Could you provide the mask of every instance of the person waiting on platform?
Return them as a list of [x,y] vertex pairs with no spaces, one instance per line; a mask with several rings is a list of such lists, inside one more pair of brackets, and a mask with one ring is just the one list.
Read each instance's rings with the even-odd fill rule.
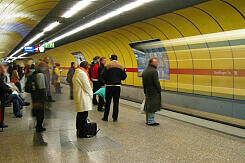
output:
[[52,98],[51,93],[50,83],[51,79],[49,69],[49,64],[50,60],[49,57],[46,57],[42,60],[44,61],[40,60],[40,63],[43,62],[44,62],[46,67],[44,73],[43,71],[45,78],[46,89],[45,91],[47,95],[47,99],[45,99],[49,102],[54,102],[56,101]]
[[[100,88],[104,86],[105,86],[105,80],[103,78],[103,74],[105,70],[106,59],[107,58],[103,57],[101,58],[100,59],[100,65],[98,70],[99,80],[99,86]],[[105,103],[104,100],[104,98],[100,96],[99,97],[98,111],[103,111],[103,107]]]
[[[101,57],[98,56],[94,57],[93,62],[92,61],[90,71],[91,75],[91,79],[93,83],[93,92],[95,93],[96,91],[100,89],[99,80],[99,76],[98,72],[99,66],[100,58]],[[97,98],[96,100],[96,96],[94,93],[93,97],[93,103],[94,105],[98,105]]]
[[118,114],[119,108],[118,109],[121,89],[120,84],[121,86],[121,81],[126,79],[127,77],[127,75],[125,69],[122,65],[118,63],[117,59],[117,55],[111,55],[111,62],[107,65],[105,70],[103,74],[103,77],[105,81],[106,87],[106,102],[104,116],[102,119],[104,121],[108,121],[108,117],[110,110],[110,106],[112,98],[113,98],[113,115],[112,115],[114,122],[116,122],[118,118]]
[[33,107],[32,110],[32,114],[35,118],[36,116],[36,130],[37,132],[41,132],[46,130],[47,129],[43,127],[44,116],[44,112],[45,104],[47,96],[46,91],[46,84],[44,72],[45,72],[47,68],[46,63],[42,62],[40,62],[38,66],[36,68],[37,70],[33,73],[32,78],[29,79],[32,80],[32,84],[34,87],[34,88],[32,87],[31,95]]
[[11,82],[15,84],[19,90],[21,92],[22,92],[21,83],[20,84],[20,79],[18,71],[18,66],[16,65],[14,65],[11,78]]
[[76,107],[77,116],[76,117],[76,123],[77,135],[78,137],[87,138],[92,137],[89,135],[87,135],[87,131],[86,126],[87,128],[87,123],[88,111],[92,110],[92,100],[93,96],[92,83],[89,76],[88,69],[88,65],[89,65],[87,61],[83,61],[80,63],[80,67],[77,68],[74,75],[72,80],[73,82],[74,99]]
[[155,122],[155,112],[159,111],[161,107],[161,88],[160,84],[157,69],[156,71],[158,64],[158,60],[155,58],[153,58],[149,60],[149,64],[147,68],[144,70],[142,75],[143,81],[144,92],[146,100],[145,99],[145,104],[144,109],[146,113],[146,124],[152,126],[153,126],[159,125],[160,124]]
[[73,99],[73,86],[72,79],[74,75],[75,71],[75,63],[73,62],[71,62],[71,66],[67,74],[67,79],[65,80],[69,83],[70,89],[70,99]]
[[58,63],[55,64],[54,75],[53,74],[54,78],[54,84],[56,93],[61,94],[61,79],[60,64]]

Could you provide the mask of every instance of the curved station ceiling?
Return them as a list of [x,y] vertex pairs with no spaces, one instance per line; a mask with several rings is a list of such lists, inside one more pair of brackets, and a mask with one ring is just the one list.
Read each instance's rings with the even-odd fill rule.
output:
[[9,54],[40,22],[56,5],[59,1],[60,0],[0,0],[0,58],[1,58]]
[[[71,37],[66,37],[59,41],[56,41],[56,47],[62,45],[103,32],[107,31],[145,19],[162,14],[171,12],[183,8],[203,2],[208,0],[184,0],[186,1],[178,0],[102,0],[59,0],[34,0],[12,0],[12,3],[6,0],[4,0],[0,3],[1,9],[5,12],[0,15],[1,18],[6,17],[12,17],[10,19],[1,25],[1,30],[0,59],[7,56],[11,58],[12,57],[23,56],[23,47],[29,45],[33,45],[52,40],[71,30],[81,27],[84,24],[88,24],[90,22],[96,21],[104,16],[108,16],[103,22],[96,23],[92,26],[83,30],[79,30]],[[117,10],[121,8],[121,11]]]

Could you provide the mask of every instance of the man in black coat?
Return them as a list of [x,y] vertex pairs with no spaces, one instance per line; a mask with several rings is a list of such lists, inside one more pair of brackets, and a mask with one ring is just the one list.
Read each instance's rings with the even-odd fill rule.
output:
[[[99,80],[99,86],[100,88],[104,86],[105,86],[105,80],[103,78],[103,74],[105,70],[106,59],[105,57],[101,57],[100,60],[100,65],[98,70]],[[103,97],[99,96],[99,98],[98,111],[103,111],[103,107],[105,103]]]
[[155,112],[159,111],[161,107],[161,88],[158,75],[157,69],[158,63],[157,59],[153,58],[149,60],[149,64],[147,68],[148,69],[145,69],[142,75],[143,80],[143,84],[145,96],[146,100],[145,101],[146,122],[146,124],[152,126],[159,125],[159,123],[156,123],[154,119],[155,117]]
[[116,122],[118,118],[118,113],[119,109],[118,108],[121,89],[120,84],[121,86],[121,81],[126,79],[127,77],[125,69],[122,65],[118,63],[117,59],[117,55],[111,55],[111,62],[107,65],[105,70],[103,74],[103,77],[105,81],[106,87],[106,102],[104,116],[102,119],[104,121],[108,121],[108,117],[110,110],[110,106],[112,98],[113,98],[113,115],[112,115],[114,122]]

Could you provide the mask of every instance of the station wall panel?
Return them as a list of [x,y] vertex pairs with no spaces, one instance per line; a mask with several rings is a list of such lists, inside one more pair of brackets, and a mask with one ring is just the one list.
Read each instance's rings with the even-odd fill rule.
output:
[[[112,54],[117,54],[119,58],[119,62],[123,64],[127,70],[128,77],[124,84],[134,86],[142,86],[142,79],[137,77],[137,62],[134,53],[129,45],[130,42],[142,41],[152,39],[160,39],[165,47],[169,58],[170,72],[170,80],[161,81],[161,85],[162,89],[172,91],[190,93],[241,100],[245,100],[245,62],[244,58],[245,50],[245,36],[243,35],[239,38],[231,38],[215,37],[227,31],[233,31],[245,28],[245,22],[244,18],[245,10],[244,0],[213,0],[173,12],[168,14],[162,15],[129,25],[110,31],[86,38],[48,51],[45,55],[35,56],[34,58],[38,59],[47,56],[53,57],[55,61],[61,63],[61,67],[69,67],[71,62],[75,61],[71,53],[80,51],[90,63],[96,55],[108,57]],[[214,38],[201,37],[207,34],[213,34]],[[172,41],[165,44],[168,39]],[[67,75],[65,70],[62,75]],[[191,37],[199,38],[193,40]],[[180,39],[181,43],[177,40]]]

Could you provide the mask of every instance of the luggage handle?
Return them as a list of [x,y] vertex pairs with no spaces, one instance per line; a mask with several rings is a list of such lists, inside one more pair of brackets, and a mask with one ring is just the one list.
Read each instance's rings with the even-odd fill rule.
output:
[[96,132],[96,135],[100,130],[99,128]]

